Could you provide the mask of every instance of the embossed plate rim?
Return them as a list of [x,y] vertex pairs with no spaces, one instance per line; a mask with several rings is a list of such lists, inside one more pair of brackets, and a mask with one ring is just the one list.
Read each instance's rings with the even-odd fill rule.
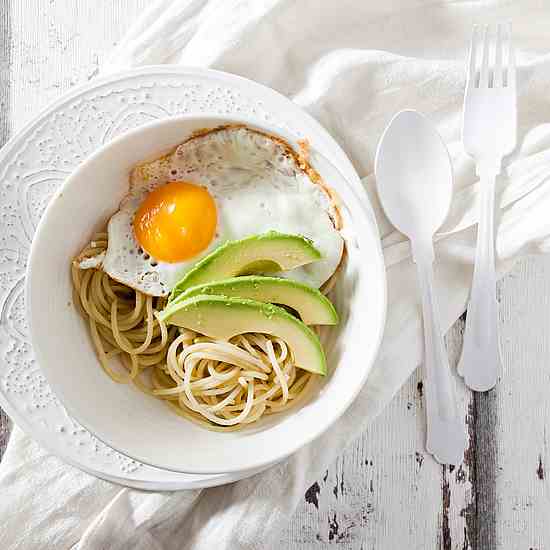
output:
[[[337,144],[313,118],[280,94],[261,85],[237,76],[210,70],[167,66],[153,66],[102,77],[73,90],[55,102],[34,119],[25,125],[23,129],[9,141],[0,153],[0,165],[5,162],[6,158],[15,151],[15,157],[21,152],[16,150],[24,147],[37,131],[47,123],[46,119],[52,116],[65,105],[95,91],[100,98],[100,88],[105,87],[107,96],[114,92],[121,93],[146,89],[146,85],[139,87],[139,77],[154,77],[158,79],[150,84],[151,89],[162,85],[161,78],[176,78],[191,84],[193,80],[218,79],[217,84],[230,87],[234,86],[246,88],[247,97],[257,104],[262,101],[269,106],[269,102],[291,107],[292,117],[286,114],[293,123],[298,119],[301,127],[307,127],[308,136],[316,138],[324,150],[330,149],[331,155],[345,172],[358,181],[350,162]],[[47,438],[48,432],[42,432],[40,437],[35,434],[36,428],[31,422],[27,422],[24,411],[14,408],[4,395],[3,388],[0,392],[0,400],[6,410],[25,430],[29,432],[45,446],[70,463],[93,474],[116,482],[143,488],[149,483],[141,479],[113,476],[102,471],[94,470],[65,455],[62,445],[58,442],[51,444]],[[193,481],[173,479],[169,482],[155,480],[146,488],[159,489],[187,488],[202,486],[200,481],[195,481],[197,477],[203,478],[205,484],[215,484],[233,481],[222,476],[204,476],[188,475]],[[378,237],[374,217],[372,215],[373,235],[378,243]],[[240,472],[241,478],[254,472]],[[172,473],[161,471],[162,474],[172,475]]]

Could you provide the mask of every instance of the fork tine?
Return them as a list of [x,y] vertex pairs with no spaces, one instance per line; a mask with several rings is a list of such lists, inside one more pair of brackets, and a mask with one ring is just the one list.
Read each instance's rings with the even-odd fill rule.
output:
[[516,83],[516,71],[515,54],[512,39],[512,26],[510,22],[508,25],[508,58],[507,81],[507,86],[515,89]]
[[482,62],[480,72],[479,88],[488,88],[488,76],[489,72],[488,68],[489,48],[488,29],[488,25],[485,25],[483,32],[483,43]]
[[499,23],[497,26],[496,42],[495,47],[495,63],[493,79],[493,87],[495,88],[503,86],[503,79],[502,56],[502,51],[503,47],[502,40],[502,25]]
[[477,46],[478,32],[478,26],[474,25],[472,29],[469,54],[468,67],[467,83],[475,87],[476,73]]

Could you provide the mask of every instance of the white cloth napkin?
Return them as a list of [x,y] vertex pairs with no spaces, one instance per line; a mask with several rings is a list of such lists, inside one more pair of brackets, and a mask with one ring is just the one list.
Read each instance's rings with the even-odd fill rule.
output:
[[501,217],[498,233],[499,266],[502,273],[521,255],[550,250],[550,131],[547,92],[550,88],[550,59],[546,53],[550,11],[537,1],[437,2],[421,0],[387,0],[383,2],[293,0],[159,0],[141,19],[114,51],[104,71],[113,71],[137,65],[168,62],[213,67],[255,79],[286,94],[320,120],[349,154],[368,189],[379,223],[388,270],[389,306],[387,326],[379,356],[366,385],[348,411],[328,433],[281,464],[242,482],[214,489],[161,494],[121,488],[79,472],[49,455],[16,428],[0,470],[0,547],[4,549],[74,548],[235,550],[267,549],[278,529],[288,521],[306,489],[383,408],[422,360],[422,338],[416,282],[407,242],[393,230],[381,212],[373,188],[372,170],[375,145],[385,125],[396,111],[409,106],[430,115],[450,147],[456,176],[452,213],[437,242],[437,280],[444,327],[449,328],[465,308],[471,277],[478,189],[471,162],[462,154],[459,139],[465,56],[472,23],[512,19],[519,60],[519,112],[520,150],[499,182]]

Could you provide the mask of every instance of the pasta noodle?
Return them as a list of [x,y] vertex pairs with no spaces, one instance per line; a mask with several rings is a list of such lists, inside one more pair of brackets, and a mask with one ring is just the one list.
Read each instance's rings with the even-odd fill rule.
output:
[[98,233],[71,266],[75,301],[89,325],[90,333],[101,367],[117,383],[133,383],[139,390],[164,401],[179,415],[208,429],[220,431],[233,431],[249,425],[264,416],[286,410],[304,399],[315,378],[312,374],[297,367],[294,363],[291,351],[283,340],[273,336],[256,333],[239,334],[228,341],[219,341],[186,329],[165,325],[158,316],[166,303],[166,298],[148,296],[118,282],[99,269],[79,269],[78,260],[102,253],[107,247],[107,233]]

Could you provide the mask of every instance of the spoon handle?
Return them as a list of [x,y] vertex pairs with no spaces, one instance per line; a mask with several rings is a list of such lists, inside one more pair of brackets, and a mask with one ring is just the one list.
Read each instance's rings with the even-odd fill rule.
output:
[[454,386],[440,323],[438,305],[434,290],[433,261],[434,257],[433,248],[430,242],[429,246],[424,246],[414,254],[417,265],[419,284],[421,292],[424,329],[425,351],[424,355],[425,375],[425,403],[427,414],[427,435],[426,448],[439,463],[456,465],[462,462],[466,445],[466,433],[464,421],[459,417]]
[[497,326],[498,311],[496,297],[496,281],[494,235],[494,218],[495,174],[491,173],[486,174],[480,173],[481,197],[475,264],[470,298],[467,313],[462,354],[458,369],[459,373],[468,387],[476,391],[486,391],[496,386],[498,367],[500,360]]

